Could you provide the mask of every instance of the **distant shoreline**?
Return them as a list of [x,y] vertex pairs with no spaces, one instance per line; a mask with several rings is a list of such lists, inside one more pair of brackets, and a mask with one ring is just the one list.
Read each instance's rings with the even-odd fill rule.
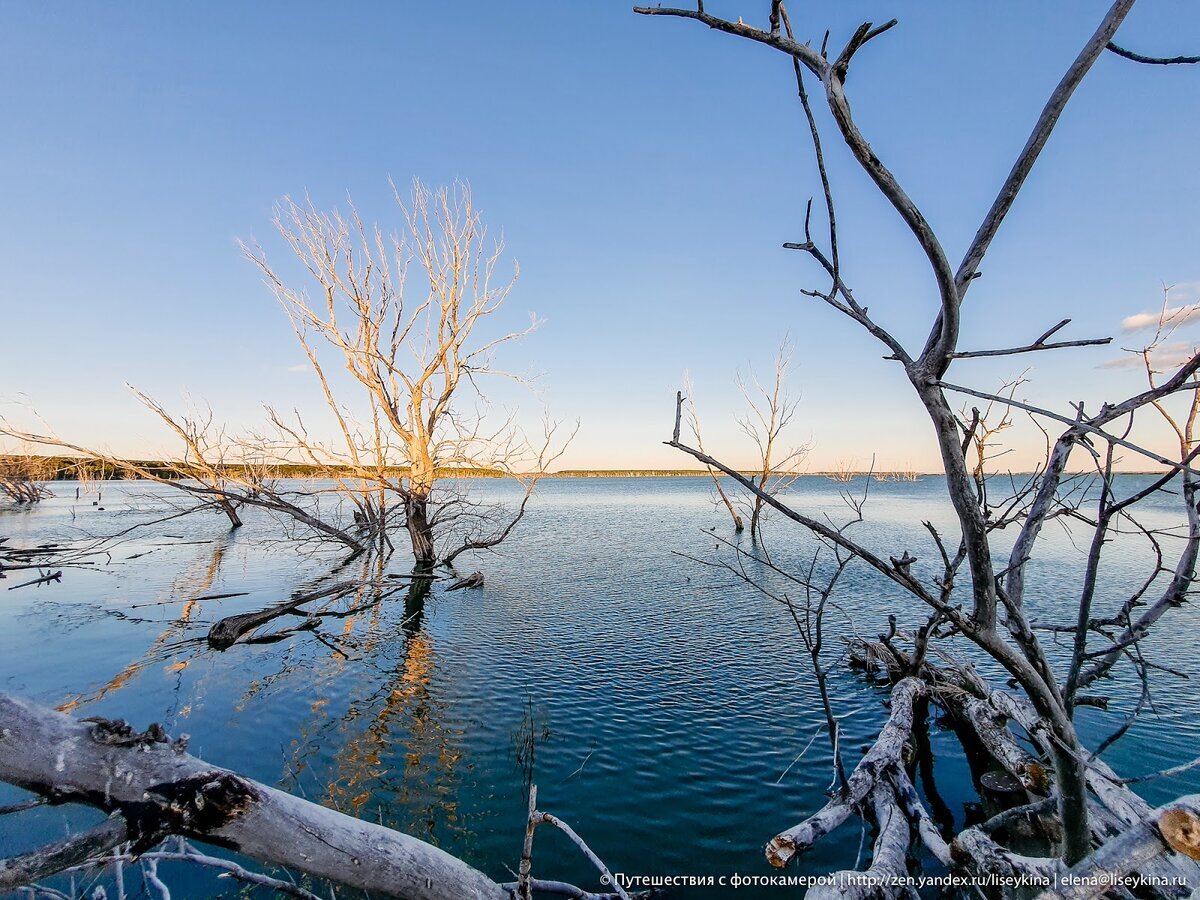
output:
[[[32,457],[43,464],[41,477],[34,476],[38,481],[112,481],[131,480],[95,461],[83,461],[66,457]],[[710,477],[710,471],[703,469],[567,469],[543,474],[545,479],[660,478]],[[864,477],[887,482],[910,482],[929,477],[945,477],[943,472],[918,472],[910,470],[864,470],[851,472],[843,469],[839,471],[781,472],[772,473],[772,477],[823,477],[836,482],[845,482]],[[439,478],[505,478],[514,476],[495,470],[471,469],[443,469],[438,472]],[[283,478],[301,478],[322,477],[324,473],[302,464],[282,464],[273,467],[273,476]],[[156,460],[132,460],[128,461],[162,477],[177,477],[169,463]],[[748,478],[761,476],[761,472],[741,469],[738,473]],[[1161,473],[1144,471],[1118,472],[1122,475],[1155,475]],[[230,472],[238,472],[241,467],[231,465]]]

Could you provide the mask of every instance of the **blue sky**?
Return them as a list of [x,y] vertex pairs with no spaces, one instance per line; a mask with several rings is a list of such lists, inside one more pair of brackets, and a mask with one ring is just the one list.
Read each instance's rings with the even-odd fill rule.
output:
[[[800,238],[804,201],[819,190],[786,57],[686,21],[636,17],[622,1],[507,3],[5,4],[0,7],[0,102],[7,140],[0,142],[0,306],[5,334],[0,362],[0,404],[18,422],[29,403],[64,436],[136,453],[166,442],[122,385],[128,380],[169,405],[199,397],[233,425],[257,422],[260,402],[307,408],[314,389],[281,311],[237,249],[237,239],[259,238],[278,255],[269,224],[272,204],[290,192],[333,207],[350,192],[368,217],[393,221],[388,181],[468,179],[492,229],[502,232],[523,273],[507,310],[514,323],[536,310],[546,324],[503,358],[509,368],[541,374],[536,397],[501,396],[582,424],[566,466],[686,466],[686,459],[663,446],[683,371],[692,373],[712,448],[740,463],[749,457],[736,429],[736,370],[767,365],[785,332],[796,346],[792,389],[803,397],[793,439],[811,444],[814,469],[844,458],[930,468],[936,455],[900,373],[858,328],[798,293],[820,281],[810,262],[779,245]],[[1080,89],[983,267],[965,310],[963,348],[1025,343],[1067,315],[1072,336],[1118,335],[1118,344],[1136,346],[1120,322],[1159,303],[1161,282],[1180,283],[1179,301],[1200,300],[1200,178],[1195,161],[1200,129],[1200,67],[1142,67],[1107,54]],[[857,56],[847,87],[862,129],[939,231],[953,259],[961,254],[1053,85],[1103,14],[1102,2],[874,2],[802,3],[792,17],[800,36],[843,42],[860,20],[901,22]],[[827,151],[842,223],[844,272],[862,302],[911,345],[922,340],[935,309],[930,276],[899,222],[827,128]],[[1136,372],[1109,364],[1120,352],[1101,348],[955,366],[951,378],[986,389],[1031,364],[1025,397],[1064,409],[1066,399],[1104,400],[1137,388]],[[1200,6],[1181,0],[1141,0],[1118,37],[1142,53],[1200,52]],[[710,0],[710,11],[759,23],[768,3]],[[1014,462],[1037,443],[1026,434]]]

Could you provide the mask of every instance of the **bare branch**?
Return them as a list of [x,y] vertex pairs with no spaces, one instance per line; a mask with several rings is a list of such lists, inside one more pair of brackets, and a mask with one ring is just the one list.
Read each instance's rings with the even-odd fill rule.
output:
[[1146,56],[1129,50],[1111,41],[1106,45],[1106,49],[1123,58],[1139,63],[1153,65],[1200,64],[1200,56],[1192,56],[1156,57]]

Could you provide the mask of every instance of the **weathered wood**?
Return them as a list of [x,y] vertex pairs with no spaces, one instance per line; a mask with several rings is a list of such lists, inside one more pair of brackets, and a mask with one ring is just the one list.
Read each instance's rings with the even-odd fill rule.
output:
[[1065,870],[1065,866],[1056,858],[1033,857],[1017,853],[1002,846],[977,827],[966,829],[956,836],[951,846],[951,854],[958,865],[979,875],[993,875],[1007,878],[1026,879],[1035,887],[1048,881],[1052,884],[1055,876]]
[[[1200,859],[1200,795],[1188,795],[1152,811],[1121,834],[1105,843],[1091,855],[1069,870],[1055,890],[1043,892],[1038,899],[1090,900],[1105,893],[1122,878],[1132,873],[1146,871],[1149,864],[1173,850],[1194,859]],[[1183,896],[1192,889],[1188,886],[1175,886],[1175,892]]]
[[884,781],[877,781],[870,791],[870,801],[878,832],[874,845],[871,864],[864,871],[834,873],[831,884],[821,884],[811,887],[806,895],[809,900],[891,900],[895,898],[918,898],[915,887],[898,885],[898,880],[908,875],[907,854],[910,838],[908,819],[898,804],[892,791]]
[[482,873],[449,854],[411,836],[325,808],[213,766],[182,751],[177,744],[156,741],[157,732],[109,743],[105,722],[88,723],[0,694],[0,779],[39,794],[54,793],[110,811],[119,811],[138,834],[155,828],[220,845],[267,864],[283,866],[383,896],[415,900],[508,900],[510,893]]
[[991,755],[1007,772],[1014,776],[1025,789],[1043,795],[1049,791],[1050,785],[1049,776],[1044,765],[1029,755],[1017,742],[1007,726],[1007,717],[988,702],[954,689],[936,690],[937,699],[966,721]]
[[950,847],[940,833],[921,800],[904,767],[895,765],[888,772],[896,791],[897,798],[906,816],[915,826],[923,844],[938,861],[947,866],[953,865]]
[[212,626],[207,637],[210,646],[222,650],[227,649],[249,632],[281,616],[295,612],[301,606],[315,600],[347,593],[357,588],[357,583],[352,581],[342,581],[323,589],[295,596],[287,600],[261,610],[229,616],[221,619]]
[[622,900],[631,900],[630,896],[616,880],[605,864],[596,854],[566,822],[549,813],[535,811],[535,820],[552,825],[565,834],[570,841],[576,845],[600,873],[605,883],[613,886],[615,894]]
[[782,867],[793,857],[807,849],[816,841],[837,827],[866,799],[886,768],[899,761],[913,726],[913,706],[915,699],[926,694],[926,685],[916,678],[905,678],[894,687],[891,696],[891,710],[889,718],[874,744],[863,757],[848,778],[846,788],[838,793],[817,813],[771,839],[765,850],[767,859],[773,866]]
[[470,575],[456,581],[447,587],[447,591],[452,591],[464,589],[472,589],[484,587],[484,577],[481,572],[477,571]]
[[95,828],[74,834],[60,841],[24,854],[0,860],[0,891],[10,891],[22,886],[33,883],[66,869],[107,853],[129,839],[127,824],[121,814],[115,814]]

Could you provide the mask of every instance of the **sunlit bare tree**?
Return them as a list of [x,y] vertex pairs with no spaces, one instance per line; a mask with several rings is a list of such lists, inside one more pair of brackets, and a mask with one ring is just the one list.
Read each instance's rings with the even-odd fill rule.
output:
[[[489,238],[468,186],[462,183],[432,191],[416,181],[407,200],[394,191],[401,224],[394,234],[365,224],[352,204],[347,214],[320,211],[311,203],[284,199],[274,223],[307,274],[300,284],[287,278],[257,245],[244,247],[286,311],[324,397],[337,436],[328,441],[315,437],[302,419],[270,411],[275,437],[262,445],[281,458],[297,458],[334,476],[357,504],[356,522],[385,543],[390,518],[398,512],[419,566],[454,557],[467,545],[476,550],[502,541],[525,509],[523,502],[507,521],[498,521],[451,546],[438,547],[438,526],[449,532],[451,520],[486,519],[479,508],[453,496],[441,507],[435,488],[447,474],[484,472],[525,478],[527,492],[552,455],[553,426],[546,430],[546,448],[539,452],[507,416],[495,422],[477,408],[487,405],[480,388],[487,380],[513,376],[495,367],[494,352],[537,327],[535,318],[521,330],[488,331],[517,280],[517,269],[502,275],[503,242]],[[333,378],[338,369],[348,370],[355,384],[349,391]]]

